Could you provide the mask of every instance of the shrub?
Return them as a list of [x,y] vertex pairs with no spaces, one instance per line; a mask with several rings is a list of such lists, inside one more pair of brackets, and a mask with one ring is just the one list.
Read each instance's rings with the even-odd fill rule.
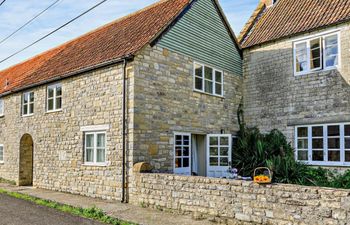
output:
[[245,176],[252,176],[253,172],[256,167],[267,167],[271,169],[273,173],[273,182],[295,184],[311,186],[319,186],[339,188],[346,188],[350,189],[350,170],[342,174],[332,171],[328,169],[311,167],[296,161],[294,157],[294,151],[284,135],[279,130],[273,130],[267,134],[263,134],[256,128],[245,129],[243,125],[238,135],[238,139],[233,154],[233,158],[232,165],[238,169],[240,175]]

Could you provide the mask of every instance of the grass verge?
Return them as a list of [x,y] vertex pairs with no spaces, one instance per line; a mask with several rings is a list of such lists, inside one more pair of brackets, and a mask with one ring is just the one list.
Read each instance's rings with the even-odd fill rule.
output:
[[137,225],[135,224],[123,221],[120,220],[107,215],[100,209],[95,207],[89,208],[84,208],[76,207],[69,205],[63,204],[48,200],[42,199],[25,194],[20,193],[16,192],[12,192],[1,189],[0,190],[0,194],[4,194],[15,198],[24,200],[32,202],[36,204],[44,206],[68,213],[78,216],[90,219],[93,219],[103,223],[115,225]]

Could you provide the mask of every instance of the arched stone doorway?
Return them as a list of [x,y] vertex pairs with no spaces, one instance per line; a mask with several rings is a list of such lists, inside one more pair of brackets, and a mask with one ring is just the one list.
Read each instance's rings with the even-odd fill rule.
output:
[[21,139],[20,142],[19,173],[19,183],[17,183],[21,186],[29,186],[33,184],[33,140],[30,134],[24,134]]

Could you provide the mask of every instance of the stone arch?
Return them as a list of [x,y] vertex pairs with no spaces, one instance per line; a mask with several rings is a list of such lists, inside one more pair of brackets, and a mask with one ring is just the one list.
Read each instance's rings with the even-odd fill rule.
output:
[[23,186],[29,186],[33,184],[33,148],[34,148],[32,136],[28,134],[24,134],[21,139],[20,142],[20,147],[19,168],[19,180],[18,185]]

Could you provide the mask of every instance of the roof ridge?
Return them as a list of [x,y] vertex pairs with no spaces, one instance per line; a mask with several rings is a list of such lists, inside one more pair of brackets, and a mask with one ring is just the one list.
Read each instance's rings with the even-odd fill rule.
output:
[[81,39],[82,38],[105,28],[119,22],[129,18],[143,12],[148,10],[159,5],[169,1],[174,1],[172,0],[160,0],[150,5],[131,13],[116,19],[108,23],[95,28],[74,38],[64,42],[54,47],[48,49],[40,53],[34,55],[21,61],[10,66],[4,69],[0,70],[0,73],[8,70],[20,65],[37,57],[39,57],[48,53],[52,51],[57,50],[62,47],[69,44]]

